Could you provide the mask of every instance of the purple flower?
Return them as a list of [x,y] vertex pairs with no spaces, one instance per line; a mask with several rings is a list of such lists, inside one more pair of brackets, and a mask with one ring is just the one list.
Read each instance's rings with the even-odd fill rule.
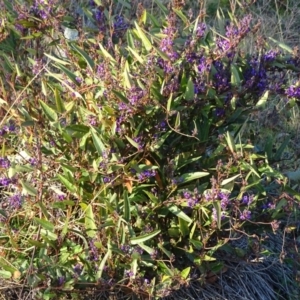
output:
[[61,286],[63,285],[65,281],[65,277],[63,276],[62,276],[58,278],[58,285]]
[[121,37],[123,32],[130,26],[126,23],[126,22],[123,16],[116,16],[113,25],[114,29],[114,33],[117,37]]
[[224,108],[217,108],[216,107],[215,112],[216,117],[223,117],[225,115],[225,111]]
[[129,270],[125,270],[125,276],[128,277],[133,277],[134,275],[133,271]]
[[137,246],[138,247],[135,247],[133,251],[141,255],[143,254],[143,250],[144,251],[141,247]]
[[35,158],[31,158],[30,157],[29,162],[31,166],[36,166],[37,164],[37,159]]
[[196,29],[196,34],[197,38],[202,38],[204,35],[205,31],[207,27],[205,23],[202,23],[198,24],[198,25]]
[[134,106],[138,104],[139,104],[139,102],[146,94],[147,93],[140,88],[138,87],[133,87],[128,91],[128,95],[127,97],[130,103]]
[[111,178],[109,177],[104,177],[103,180],[104,183],[109,183],[111,180]]
[[227,193],[220,192],[218,195],[219,199],[220,197],[221,203],[221,207],[223,210],[227,210],[226,209],[229,203],[229,195],[231,194]]
[[279,53],[278,51],[273,50],[269,50],[269,51],[265,53],[263,57],[264,61],[269,62],[270,62],[274,61]]
[[90,255],[89,259],[92,261],[98,261],[99,259],[99,258],[98,250],[94,243],[94,240],[91,240],[89,243]]
[[142,181],[147,180],[147,179],[155,176],[156,175],[156,171],[154,170],[145,170],[143,171],[137,175],[139,180]]
[[105,65],[104,63],[100,63],[97,68],[97,74],[98,76],[103,78],[104,77],[106,72],[105,71]]
[[230,48],[230,41],[226,39],[222,38],[217,38],[216,43],[218,49],[223,53],[223,52],[227,52]]
[[132,250],[132,247],[128,245],[121,245],[120,247],[121,251],[122,251],[126,254],[131,254]]
[[251,211],[250,211],[246,209],[245,209],[240,216],[240,220],[249,220],[251,217]]
[[0,181],[0,186],[6,187],[13,182],[12,181],[10,178],[4,177],[5,178],[1,178]]
[[73,269],[76,274],[79,275],[81,274],[83,268],[82,265],[78,264],[77,263]]
[[8,129],[7,126],[5,126],[1,129],[0,130],[0,136],[3,136],[8,133]]
[[156,259],[158,254],[158,250],[157,249],[153,249],[155,250],[150,254],[151,259],[155,260]]
[[10,161],[5,157],[0,157],[0,168],[2,168],[6,169],[10,167]]
[[[212,217],[215,222],[217,219],[217,211],[214,207],[212,210]],[[223,211],[221,211],[221,220],[225,219],[225,212]]]
[[11,206],[15,209],[19,209],[21,207],[22,203],[22,196],[18,193],[16,194],[15,194],[9,198],[9,202],[10,206]]
[[198,68],[197,66],[199,72],[202,73],[203,73],[210,70],[211,66],[208,62],[207,64],[207,61],[205,57],[201,57],[199,60]]
[[300,96],[300,86],[291,86],[285,91],[285,95],[286,94],[288,98],[298,98],[299,100]]
[[65,200],[66,196],[63,194],[58,194],[57,197],[59,201],[61,201]]
[[252,203],[253,199],[253,195],[250,195],[244,194],[241,200],[241,203],[248,206],[249,205]]
[[87,122],[92,126],[97,126],[98,122],[97,123],[97,118],[95,116],[91,115],[90,114],[87,118]]

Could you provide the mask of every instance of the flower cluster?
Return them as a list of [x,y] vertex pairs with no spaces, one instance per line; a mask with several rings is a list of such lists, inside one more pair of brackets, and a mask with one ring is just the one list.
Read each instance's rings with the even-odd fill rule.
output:
[[117,37],[121,37],[123,36],[125,31],[129,28],[129,24],[125,21],[124,17],[120,15],[119,15],[117,16],[116,16],[113,24],[114,34]]
[[300,99],[300,86],[294,85],[293,85],[288,88],[287,88],[285,92],[288,98],[293,98]]
[[144,170],[138,174],[137,175],[137,176],[139,180],[139,182],[143,182],[150,178],[155,176],[156,175],[156,171],[154,170]]
[[89,257],[90,261],[98,261],[99,259],[99,255],[98,250],[94,243],[95,242],[94,240],[90,240],[89,243],[89,248],[90,252],[89,250],[90,255]]
[[35,15],[33,16],[40,18],[44,20],[49,18],[50,17],[52,13],[52,9],[55,4],[53,0],[35,0],[33,5],[30,8],[29,12],[33,14]]
[[6,169],[10,167],[10,161],[5,157],[0,157],[0,168]]
[[22,197],[20,193],[17,193],[15,194],[10,197],[9,198],[9,203],[11,207],[15,209],[19,209],[22,205]]
[[187,202],[188,207],[192,208],[197,205],[200,201],[201,197],[199,194],[197,189],[195,188],[193,192],[187,190],[183,192],[183,198],[188,201]]

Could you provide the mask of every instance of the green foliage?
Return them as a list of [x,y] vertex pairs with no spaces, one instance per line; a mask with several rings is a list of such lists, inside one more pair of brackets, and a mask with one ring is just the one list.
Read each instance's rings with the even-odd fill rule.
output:
[[[171,291],[192,280],[192,272],[200,278],[221,265],[214,254],[218,251],[225,251],[232,232],[257,233],[257,224],[264,224],[260,230],[271,230],[271,224],[292,211],[300,195],[288,185],[285,177],[270,164],[270,160],[279,161],[289,140],[285,140],[275,154],[270,149],[272,141],[267,142],[264,151],[257,153],[254,146],[239,134],[252,112],[264,106],[274,94],[270,73],[275,72],[283,76],[299,70],[298,59],[278,52],[269,60],[268,44],[259,45],[257,56],[252,57],[238,50],[249,34],[256,35],[250,24],[250,17],[232,21],[232,27],[225,27],[226,37],[212,29],[207,29],[200,17],[190,20],[181,9],[175,9],[165,18],[168,11],[159,1],[155,1],[163,14],[155,17],[144,9],[135,21],[126,20],[103,5],[101,9],[86,7],[85,11],[99,32],[97,36],[82,30],[78,39],[68,40],[58,30],[59,24],[66,21],[64,8],[57,3],[50,7],[44,4],[30,10],[23,6],[14,15],[6,3],[6,13],[10,16],[2,27],[9,35],[7,42],[0,46],[1,68],[0,67],[2,120],[1,139],[1,179],[3,194],[1,225],[6,252],[0,276],[11,279],[17,269],[21,274],[19,281],[44,293],[45,282],[49,282],[46,299],[54,299],[57,291],[70,291],[85,285],[128,287],[137,293],[143,292],[148,297],[164,297]],[[283,96],[293,97],[285,92],[287,81],[279,81]],[[20,55],[14,55],[8,50],[11,43]],[[130,5],[126,2],[124,10],[129,13]],[[271,196],[273,200],[270,207],[268,201]],[[276,179],[277,185],[270,185]]]

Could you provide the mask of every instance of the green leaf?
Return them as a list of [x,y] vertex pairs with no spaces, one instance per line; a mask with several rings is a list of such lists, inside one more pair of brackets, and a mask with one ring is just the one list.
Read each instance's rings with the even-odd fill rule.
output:
[[[159,261],[157,262],[159,267],[163,273],[170,276],[174,276],[174,274],[173,270],[169,269],[166,264],[162,261]],[[159,248],[161,249],[163,248],[161,247]],[[159,247],[159,245],[157,246]]]
[[260,98],[256,104],[255,106],[258,108],[262,108],[265,107],[267,101],[269,96],[269,90],[267,90]]
[[139,150],[139,144],[132,139],[126,135],[125,138],[126,136],[126,138],[132,146]]
[[289,143],[291,138],[291,136],[287,136],[289,137],[286,137],[284,141],[282,143],[278,150],[276,152],[273,159],[276,161],[280,160],[281,157],[285,149]]
[[169,12],[169,10],[160,2],[162,1],[156,0],[153,1],[156,3],[163,13],[167,15]]
[[167,103],[167,112],[170,113],[172,105],[173,93],[170,93],[170,96]]
[[237,178],[241,176],[241,174],[238,174],[230,178],[228,178],[222,181],[221,186],[224,186],[229,183],[233,181]]
[[203,247],[203,243],[197,240],[191,239],[190,238],[190,242],[194,247],[195,248],[198,250],[201,250]]
[[124,217],[125,221],[129,222],[131,218],[130,203],[130,201],[128,197],[128,191],[126,190],[125,189],[123,194],[124,196]]
[[61,113],[65,112],[65,109],[64,104],[61,98],[59,90],[56,87],[54,93],[55,97],[56,105],[57,112]]
[[[208,172],[195,172],[193,173],[186,173],[179,177],[183,180],[178,180],[179,182],[179,184],[183,184],[194,180],[197,179],[210,175],[209,174]],[[178,177],[177,179],[179,179]]]
[[41,235],[45,241],[56,241],[58,237],[57,234],[54,233],[49,230],[41,229]]
[[99,43],[100,50],[101,50],[105,58],[107,58],[111,61],[115,63],[116,63],[116,60],[111,56],[109,52],[108,53],[104,47],[103,47],[101,43]]
[[205,255],[203,259],[202,257],[203,261],[216,261],[216,258],[206,255]]
[[291,54],[293,54],[294,53],[292,48],[283,43],[280,42],[276,40],[271,37],[268,38],[275,43],[281,48],[284,50],[285,50]]
[[99,264],[98,270],[96,276],[97,281],[98,279],[102,278],[102,274],[105,267],[105,265],[107,261],[111,256],[112,252],[111,249],[110,244],[108,244],[108,248],[109,248],[106,253],[102,260],[101,261],[100,266]]
[[105,151],[105,149],[104,145],[101,140],[98,136],[98,135],[95,129],[91,127],[91,133],[94,144],[97,151],[100,156],[102,156]]
[[235,65],[233,64],[231,64],[231,84],[234,86],[239,86],[241,81],[238,70],[237,69]]
[[172,205],[168,207],[168,210],[179,218],[189,223],[189,225],[192,221],[192,219],[188,216],[181,210],[175,205]]
[[169,136],[172,132],[171,130],[167,132],[162,135],[157,142],[153,145],[152,144],[150,148],[152,152],[157,152],[155,151],[161,148],[161,147],[165,142]]
[[194,88],[194,84],[192,78],[190,77],[188,81],[184,95],[185,99],[189,101],[195,100],[194,99],[195,95]]
[[177,114],[175,122],[175,128],[177,131],[180,127],[181,122],[180,119],[180,112],[177,112]]
[[44,53],[47,57],[56,62],[62,65],[70,65],[70,63],[60,59],[56,57],[46,53]]
[[69,180],[60,174],[57,174],[57,177],[64,186],[70,191],[74,193],[75,193],[77,189],[76,188]]
[[132,245],[134,245],[145,242],[146,241],[151,239],[157,235],[162,231],[160,230],[156,230],[152,232],[147,234],[132,238],[131,239],[130,241]]
[[95,64],[94,63],[94,62],[85,51],[81,49],[74,43],[69,43],[71,47],[72,48],[83,57],[86,62],[90,68],[92,71],[93,69]]
[[185,279],[187,279],[190,273],[191,267],[189,267],[185,268],[182,272],[181,270],[181,274],[180,272],[182,278]]
[[20,180],[21,184],[23,188],[23,192],[25,191],[26,193],[30,195],[35,196],[37,195],[37,190],[27,182],[22,180]]
[[176,10],[178,9],[173,8],[173,10],[180,18],[185,24],[188,24],[189,22],[187,18],[183,13],[181,10]]
[[221,206],[220,201],[215,201],[214,200],[213,205],[216,211],[217,221],[217,226],[219,230],[221,227]]
[[41,100],[39,100],[40,104],[42,108],[42,109],[49,120],[53,122],[56,121],[57,121],[58,117],[55,111],[44,102]]
[[77,85],[78,85],[78,82],[76,80],[76,75],[73,73],[68,69],[62,65],[58,64],[55,64],[55,68],[56,67],[64,72],[72,81],[74,83]]
[[95,237],[95,236],[97,232],[97,227],[95,223],[94,216],[92,208],[93,207],[89,204],[86,208],[85,213],[85,228],[87,232],[87,235],[92,238]]
[[143,191],[149,198],[153,203],[157,204],[158,202],[158,198],[152,193],[144,189],[143,190]]
[[142,30],[139,26],[137,22],[134,22],[140,38],[141,39],[143,44],[145,47],[145,48],[148,52],[152,49],[152,45],[151,43]]
[[228,146],[231,152],[234,153],[236,152],[236,148],[233,137],[231,135],[228,130],[226,133],[226,134],[225,138]]
[[127,48],[133,55],[141,64],[144,64],[145,62],[143,58],[134,50],[130,47],[128,46]]
[[12,273],[8,271],[2,270],[0,270],[0,277],[6,279],[8,279],[12,277]]
[[179,224],[179,228],[182,235],[184,237],[188,235],[189,235],[189,229],[188,222],[187,222],[181,218],[178,218]]
[[47,230],[51,231],[52,233],[54,230],[54,225],[50,222],[44,219],[36,218],[33,219],[36,221],[36,222]]
[[129,70],[129,66],[127,62],[126,61],[124,70],[123,74],[123,78],[124,82],[123,83],[125,88],[131,88],[133,84],[130,76]]

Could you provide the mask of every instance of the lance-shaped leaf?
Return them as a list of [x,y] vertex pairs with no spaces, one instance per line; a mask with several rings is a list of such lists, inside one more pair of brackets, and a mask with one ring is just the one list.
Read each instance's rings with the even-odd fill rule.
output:
[[194,92],[194,85],[191,77],[190,77],[187,84],[185,94],[185,99],[189,101],[193,100],[195,95]]
[[45,53],[44,53],[47,57],[56,62],[63,65],[70,65],[70,63],[61,59],[58,58],[49,54]]
[[54,95],[55,95],[56,107],[57,111],[60,113],[61,113],[65,112],[66,108],[65,110],[64,104],[61,97],[60,92],[57,88],[55,88]]
[[131,217],[130,205],[130,201],[128,197],[128,193],[127,190],[124,190],[124,219],[128,222],[130,221]]
[[152,232],[147,234],[132,238],[130,242],[131,242],[132,245],[134,245],[145,242],[146,241],[151,239],[157,235],[162,231],[160,230],[156,230]]
[[113,62],[116,63],[116,60],[111,56],[109,52],[108,53],[104,47],[103,47],[101,43],[99,43],[99,45],[100,49],[103,54],[105,58],[107,58]]
[[58,117],[55,111],[44,102],[41,100],[39,100],[41,106],[43,111],[48,119],[53,122],[56,121],[57,121]]
[[217,226],[219,230],[221,227],[221,213],[222,215],[221,209],[221,205],[220,201],[214,201],[213,204],[214,207],[216,212],[217,222]]
[[180,184],[186,183],[194,180],[197,179],[201,178],[205,176],[207,176],[210,174],[207,172],[196,172],[192,173],[186,173],[180,176],[180,178],[177,178],[177,180],[179,183]]
[[92,238],[96,235],[97,226],[96,226],[93,212],[92,207],[91,205],[88,205],[85,211],[85,228],[87,232],[87,235]]
[[61,183],[70,191],[74,193],[76,192],[76,187],[66,178],[60,174],[57,174],[57,176]]
[[130,47],[129,46],[127,47],[128,49],[138,61],[142,64],[144,64],[144,60],[143,59],[137,52]]
[[70,43],[71,48],[72,48],[78,53],[82,56],[87,63],[91,70],[93,70],[95,64],[94,63],[94,62],[86,52],[78,47],[78,46],[73,43]]
[[24,193],[34,196],[38,195],[37,194],[37,190],[27,182],[22,180],[20,180],[21,184],[23,188],[23,192],[26,192]]
[[152,45],[148,38],[146,36],[143,31],[139,26],[137,22],[133,22],[135,23],[136,30],[137,28],[138,34],[139,36],[142,41],[142,42],[145,47],[145,48],[148,52],[152,49]]
[[98,135],[95,129],[93,128],[91,128],[91,133],[94,144],[97,151],[99,155],[101,155],[105,152],[105,148],[104,145]]
[[168,207],[168,210],[179,218],[189,223],[193,222],[192,221],[192,219],[188,216],[181,210],[175,205],[172,205]]
[[50,222],[44,219],[34,218],[35,222],[36,222],[43,227],[48,230],[52,232],[54,231],[54,225]]

